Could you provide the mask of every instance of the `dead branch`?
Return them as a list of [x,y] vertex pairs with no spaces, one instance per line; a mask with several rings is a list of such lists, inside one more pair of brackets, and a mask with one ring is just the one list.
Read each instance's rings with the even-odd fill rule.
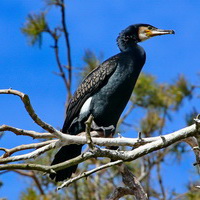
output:
[[23,176],[28,176],[26,177],[32,178],[35,183],[37,187],[40,192],[41,195],[44,195],[45,193],[36,175],[34,171],[28,171],[30,172],[19,170],[14,170],[12,171]]
[[60,186],[59,185],[58,189],[63,189],[61,188],[67,187],[74,182],[80,179],[85,177],[85,178],[94,173],[106,168],[113,166],[118,165],[124,162],[122,160],[118,160],[118,161],[111,162],[101,166],[97,167],[96,168],[86,172],[84,172],[77,176],[66,181]]
[[123,183],[124,183],[126,187],[120,187],[116,188],[114,192],[111,195],[108,200],[117,200],[122,197],[126,195],[134,195],[137,200],[148,200],[147,195],[144,190],[140,183],[134,175],[129,171],[127,166],[123,164],[122,164],[120,168],[121,173],[122,175]]
[[41,133],[33,131],[21,129],[6,125],[2,125],[1,127],[0,125],[0,132],[9,131],[10,131],[16,134],[16,135],[20,135],[29,136],[35,139],[36,138],[55,138],[55,136],[50,133]]
[[[51,166],[47,166],[35,164],[4,164],[0,165],[0,170],[15,170],[19,169],[24,170],[33,170],[40,171],[48,173],[56,173],[56,171],[78,164],[92,158],[103,157],[107,157],[115,161],[113,163],[98,167],[97,168],[82,174],[70,181],[75,181],[79,179],[87,176],[106,167],[112,166],[112,164],[124,162],[128,161],[132,161],[138,158],[160,149],[165,148],[175,143],[184,141],[188,143],[193,149],[198,159],[199,159],[199,150],[197,147],[197,142],[194,137],[198,135],[200,131],[200,121],[198,118],[193,125],[187,127],[171,133],[164,135],[156,137],[137,139],[139,138],[126,138],[122,137],[116,138],[98,138],[103,136],[101,132],[91,131],[90,135],[96,137],[91,137],[92,144],[102,146],[135,146],[134,150],[128,151],[122,151],[106,149],[93,148],[90,152],[83,153],[79,156],[70,160]],[[19,96],[24,104],[26,110],[32,119],[41,127],[50,133],[38,133],[33,131],[29,131],[8,126],[4,125],[0,127],[0,131],[6,131],[8,130],[17,134],[21,134],[29,136],[34,138],[39,137],[55,137],[59,140],[53,140],[40,143],[33,144],[21,145],[12,149],[7,149],[2,147],[1,150],[7,152],[0,159],[0,163],[5,163],[34,158],[51,149],[62,146],[72,144],[87,144],[89,138],[84,136],[89,133],[81,133],[77,136],[70,135],[62,133],[50,125],[42,121],[36,114],[30,102],[28,95],[25,94],[16,90],[9,89],[5,90],[0,90],[0,94],[11,94]],[[19,151],[31,148],[37,148],[37,149],[29,153],[24,154],[15,156],[7,157],[14,152]],[[132,186],[132,190],[134,190],[134,184],[136,184],[136,179],[135,182]],[[90,130],[86,130],[86,132],[90,132]],[[131,190],[123,190],[126,192]],[[70,184],[68,181],[66,185]],[[134,179],[133,175],[131,179]]]
[[130,188],[122,187],[117,187],[114,191],[109,197],[107,200],[118,200],[122,197],[128,195],[134,195],[133,189],[132,191]]
[[5,151],[5,155],[4,153],[0,158],[5,158],[10,156],[14,153],[20,151],[30,149],[35,149],[40,148],[49,144],[55,142],[55,140],[50,140],[48,141],[37,143],[28,144],[17,146],[11,149],[1,148],[0,149],[1,150]]
[[[52,141],[52,142],[50,141],[49,143],[45,144],[45,147],[44,145],[38,149],[32,152],[21,155],[14,156],[5,158],[4,157],[0,158],[0,164],[5,163],[18,161],[23,160],[32,159],[30,158],[35,158],[47,151],[59,146],[60,146],[60,141],[56,140]],[[4,150],[6,151],[5,148]],[[25,150],[24,148],[23,150]],[[7,151],[6,153],[8,153]]]
[[[189,137],[193,136],[197,134],[196,126],[195,124],[190,126],[172,133],[158,137],[153,142],[145,144],[131,151],[118,151],[106,149],[96,149],[92,152],[87,152],[75,158],[56,165],[52,166],[52,169],[58,170],[66,168],[73,165],[77,164],[93,157],[108,157],[114,160],[132,161],[147,154],[152,152],[166,147],[179,141],[181,141],[186,138]],[[66,138],[66,143],[64,142],[57,141],[54,143],[49,144],[36,150],[35,151],[28,154],[17,156],[8,158],[4,158],[0,160],[1,163],[10,162],[12,162],[18,160],[28,159],[36,157],[47,150],[60,146],[62,146],[68,144],[67,140],[70,135],[61,134],[63,135],[62,141],[64,141],[65,136]],[[109,141],[114,140],[118,140],[118,144],[116,145],[120,146],[120,139],[121,139],[125,140],[125,138],[93,138],[93,141],[95,145],[95,140],[103,141],[105,145]],[[80,138],[77,136],[73,136],[74,141],[72,142],[76,143],[81,137]],[[81,143],[84,144],[83,141],[86,143],[86,139],[87,138],[83,137]],[[126,141],[131,139],[127,138],[126,139]]]
[[91,133],[91,125],[93,120],[93,116],[91,114],[86,122],[85,121],[86,127],[86,140],[88,145],[90,149],[94,149],[93,142],[92,141],[90,131]]
[[197,168],[198,173],[200,174],[200,149],[199,144],[196,138],[197,137],[190,137],[183,140],[183,141],[187,143],[189,145],[190,145],[195,155],[196,159],[196,163],[194,163],[194,166],[198,167]]
[[18,169],[27,170],[34,170],[43,172],[48,173],[55,173],[55,172],[50,166],[46,166],[37,164],[32,164],[28,163],[30,164],[6,164],[0,165],[0,170],[14,170]]

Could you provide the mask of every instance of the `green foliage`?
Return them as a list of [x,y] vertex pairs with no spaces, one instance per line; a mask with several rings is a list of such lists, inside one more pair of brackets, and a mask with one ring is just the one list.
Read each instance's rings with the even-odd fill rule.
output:
[[46,21],[46,14],[45,12],[41,12],[38,14],[29,14],[28,16],[25,24],[24,27],[21,28],[22,33],[23,33],[28,37],[30,41],[30,45],[35,45],[36,43],[40,43],[38,44],[41,45],[42,39],[42,34],[48,30],[48,25]]
[[157,109],[164,108],[177,110],[181,104],[184,98],[187,97],[191,98],[192,96],[193,86],[192,86],[188,83],[183,75],[178,77],[178,78],[174,84],[163,84],[157,83],[155,78],[151,75],[142,73],[139,78],[138,80],[132,96],[131,100],[134,104],[144,108],[155,108]]
[[199,200],[200,198],[200,189],[195,187],[195,186],[199,186],[200,184],[199,180],[198,182],[190,183],[188,184],[188,188],[189,192],[184,196],[186,197],[182,199],[184,200]]
[[188,196],[184,199],[187,200],[199,200],[200,198],[200,192],[196,191],[197,192],[190,192],[185,196]]
[[36,190],[35,192],[33,188],[27,188],[27,191],[26,192],[22,192],[21,196],[21,200],[40,200],[40,198],[36,192]]

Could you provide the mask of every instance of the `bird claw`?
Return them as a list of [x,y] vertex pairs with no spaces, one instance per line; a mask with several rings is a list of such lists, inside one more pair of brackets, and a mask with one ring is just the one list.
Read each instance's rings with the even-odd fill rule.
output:
[[114,133],[115,131],[115,126],[113,125],[107,126],[109,127],[99,126],[93,121],[91,127],[94,131],[103,131],[104,135],[104,137],[108,137]]

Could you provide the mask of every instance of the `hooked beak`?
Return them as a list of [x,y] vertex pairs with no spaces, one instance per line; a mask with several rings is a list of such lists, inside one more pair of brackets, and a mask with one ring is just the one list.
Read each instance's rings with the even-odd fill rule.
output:
[[169,30],[155,29],[156,30],[151,30],[150,34],[149,32],[150,37],[158,36],[161,35],[174,34],[175,34],[175,31],[173,30]]

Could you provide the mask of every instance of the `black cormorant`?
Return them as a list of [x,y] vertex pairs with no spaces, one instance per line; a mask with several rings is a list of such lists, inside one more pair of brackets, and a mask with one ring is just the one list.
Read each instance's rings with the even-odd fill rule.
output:
[[[136,24],[128,27],[119,34],[117,41],[118,46],[121,52],[118,54],[108,59],[90,73],[82,82],[71,99],[67,108],[65,121],[62,130],[62,132],[67,134],[76,135],[85,130],[85,122],[91,114],[94,118],[93,123],[91,128],[94,130],[102,130],[107,138],[108,137],[114,134],[116,125],[120,116],[129,100],[138,77],[145,62],[146,57],[144,49],[136,43],[149,39],[154,36],[169,34],[174,34],[174,30],[162,30],[148,24]],[[82,145],[78,145],[72,144],[73,145],[64,146],[58,151],[52,163],[52,165],[60,163],[73,158],[81,154]],[[74,173],[78,165],[75,165],[68,168],[55,172],[57,173],[49,176],[56,181],[62,181],[67,178],[71,177],[72,173]]]

